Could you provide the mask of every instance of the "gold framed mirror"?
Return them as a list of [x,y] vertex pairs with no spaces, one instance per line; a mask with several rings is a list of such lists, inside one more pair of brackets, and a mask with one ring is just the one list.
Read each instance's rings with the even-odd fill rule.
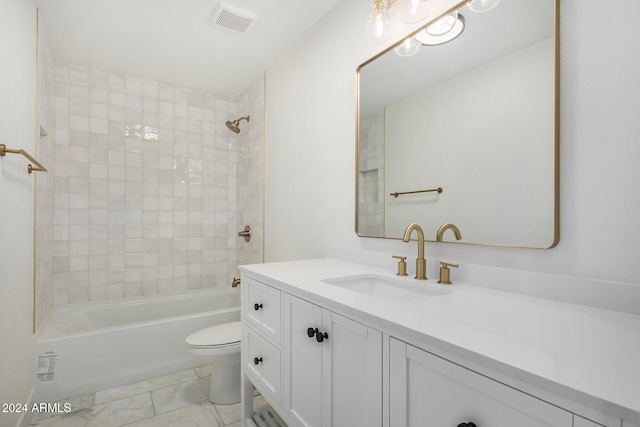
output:
[[[558,0],[500,0],[494,9],[480,14],[469,9],[463,1],[454,8],[464,21],[464,31],[452,41],[438,45],[422,45],[414,56],[400,56],[392,46],[359,66],[356,72],[357,87],[356,184],[356,232],[360,237],[401,238],[406,226],[415,222],[422,226],[427,240],[435,240],[438,228],[445,223],[455,224],[461,232],[459,243],[537,248],[552,248],[559,240],[558,106],[559,86]],[[445,234],[444,241],[455,241],[454,234]]]

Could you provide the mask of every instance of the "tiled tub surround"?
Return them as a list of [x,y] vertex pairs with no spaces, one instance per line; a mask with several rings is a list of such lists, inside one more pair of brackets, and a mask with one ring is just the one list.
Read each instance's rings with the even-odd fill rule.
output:
[[238,115],[250,115],[250,122],[242,125],[241,132],[236,136],[237,150],[237,210],[236,217],[239,230],[243,229],[245,225],[250,225],[252,234],[250,242],[246,242],[242,239],[237,241],[237,261],[238,265],[263,262],[264,226],[263,216],[264,194],[264,165],[265,91],[265,78],[261,77],[255,80],[236,100]]
[[225,99],[137,78],[93,69],[57,64],[55,75],[55,180],[53,266],[53,305],[228,285],[236,270],[236,156],[235,135],[227,130],[223,122],[235,115],[235,104]]

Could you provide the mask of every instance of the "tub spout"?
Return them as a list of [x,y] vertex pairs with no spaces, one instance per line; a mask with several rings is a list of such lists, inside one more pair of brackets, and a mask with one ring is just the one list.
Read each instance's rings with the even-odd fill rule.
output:
[[232,282],[231,286],[235,288],[236,287],[239,285],[240,285],[241,279],[237,278],[234,277]]

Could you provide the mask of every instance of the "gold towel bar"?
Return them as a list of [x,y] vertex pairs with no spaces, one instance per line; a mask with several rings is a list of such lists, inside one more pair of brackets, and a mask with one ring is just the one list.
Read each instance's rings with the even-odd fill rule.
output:
[[400,192],[390,193],[391,196],[398,197],[399,195],[412,194],[418,193],[435,192],[442,193],[443,189],[440,187],[436,189],[422,190],[413,191],[405,192]]
[[7,154],[5,153],[21,154],[36,165],[35,167],[31,164],[28,165],[28,173],[32,173],[32,171],[40,171],[47,172],[46,168],[34,158],[22,149],[18,149],[20,150],[6,148],[6,144],[0,144],[0,156],[4,156]]

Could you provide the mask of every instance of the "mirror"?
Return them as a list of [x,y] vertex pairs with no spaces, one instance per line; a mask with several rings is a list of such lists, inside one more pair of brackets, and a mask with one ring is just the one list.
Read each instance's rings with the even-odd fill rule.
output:
[[[406,226],[415,222],[423,228],[426,240],[436,240],[437,228],[446,223],[454,223],[459,229],[464,243],[537,248],[550,248],[558,243],[558,76],[557,5],[554,0],[501,0],[494,9],[478,14],[462,4],[458,11],[465,18],[465,29],[459,37],[445,44],[421,47],[417,54],[403,58],[390,48],[358,67],[356,232],[362,237],[401,238]],[[444,233],[444,241],[455,241],[454,233]],[[439,188],[443,191],[416,192]]]

